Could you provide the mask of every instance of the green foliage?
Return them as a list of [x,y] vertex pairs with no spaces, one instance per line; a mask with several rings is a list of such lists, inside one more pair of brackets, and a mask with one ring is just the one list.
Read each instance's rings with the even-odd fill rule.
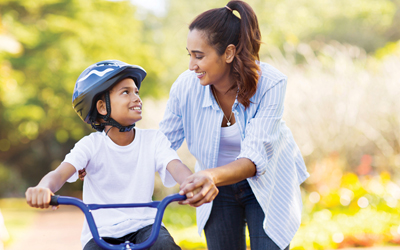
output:
[[206,248],[205,236],[199,237],[197,232],[196,215],[196,209],[187,205],[179,205],[176,203],[171,203],[166,209],[163,218],[163,222],[168,230],[171,234],[178,245],[183,249],[198,250]]
[[[0,155],[1,163],[10,168],[24,180],[21,185],[35,185],[44,174],[55,168],[78,139],[92,131],[89,126],[83,123],[71,108],[71,97],[75,81],[83,69],[95,62],[106,59],[118,59],[143,66],[149,72],[140,93],[144,97],[167,97],[170,86],[180,73],[187,69],[186,37],[188,24],[200,13],[211,8],[219,8],[225,6],[228,1],[219,1],[208,0],[195,2],[182,0],[168,1],[166,14],[161,16],[139,11],[128,1],[104,1],[48,0],[28,1],[9,0],[0,2],[0,120]],[[295,58],[289,64],[302,64],[311,58],[304,54],[304,45],[336,40],[357,45],[367,52],[376,52],[377,57],[382,57],[392,53],[393,44],[400,38],[399,30],[396,25],[399,20],[399,1],[390,1],[358,0],[354,1],[280,0],[267,1],[249,0],[258,17],[265,45],[261,46],[261,59],[273,57],[274,48],[278,48],[284,59]],[[317,58],[327,68],[335,66],[335,57],[316,52]],[[75,184],[72,189],[79,189],[81,184]],[[315,47],[310,45],[312,52],[319,50]],[[311,72],[303,72],[305,76]],[[362,63],[356,67],[363,67]]]
[[[353,173],[342,171],[344,162],[337,156],[329,156],[317,164],[311,172],[311,176],[305,183],[306,188],[302,189],[303,205],[302,224],[291,244],[291,249],[334,249],[348,247],[367,247],[377,245],[397,244],[400,239],[400,217],[398,213],[400,206],[400,187],[393,179],[389,172],[363,174],[357,175]],[[371,167],[367,164],[360,164],[357,171],[362,172]]]
[[163,223],[164,223],[178,229],[184,229],[196,225],[196,217],[195,213],[196,209],[192,207],[185,205],[178,205],[177,203],[173,203],[169,205],[165,211],[163,219]]
[[143,66],[148,73],[141,96],[151,95],[156,96],[162,93],[158,89],[159,72],[152,63],[155,57],[150,43],[146,42],[146,33],[151,33],[151,30],[145,30],[143,23],[135,19],[135,8],[127,1],[112,2],[106,1],[4,1],[0,3],[0,33],[8,42],[0,52],[0,115],[2,122],[0,126],[0,150],[1,161],[14,168],[32,185],[36,184],[44,173],[48,172],[53,163],[60,160],[72,148],[74,143],[90,131],[90,127],[79,119],[71,107],[72,93],[76,79],[85,68],[97,61],[108,59],[116,59]]
[[10,168],[8,168],[0,163],[0,197],[11,197],[20,194],[20,193],[24,193],[25,190],[22,189],[24,182],[24,181],[17,172]]

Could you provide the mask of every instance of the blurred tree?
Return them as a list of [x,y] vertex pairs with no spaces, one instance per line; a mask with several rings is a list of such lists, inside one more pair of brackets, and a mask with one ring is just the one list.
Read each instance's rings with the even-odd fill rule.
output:
[[135,18],[135,7],[127,1],[112,2],[108,1],[81,1],[67,0],[63,1],[49,0],[27,1],[10,0],[0,2],[0,81],[0,156],[0,162],[26,180],[28,185],[35,185],[43,175],[52,168],[56,167],[75,142],[90,131],[90,126],[83,123],[74,112],[71,106],[72,93],[76,79],[85,68],[98,61],[108,59],[117,59],[144,67],[149,72],[145,82],[146,88],[141,89],[141,96],[161,94],[157,91],[159,72],[154,66],[155,56],[151,43],[145,40],[151,30],[145,28],[142,22]]
[[[336,1],[326,0],[272,0],[268,1],[260,0],[246,0],[257,14],[264,44],[261,48],[261,59],[271,56],[271,48],[279,47],[285,54],[284,47],[286,43],[296,47],[300,42],[308,43],[314,41],[328,42],[333,40],[358,46],[369,52],[373,52],[391,41],[396,41],[400,39],[400,33],[398,26],[400,19],[400,0],[384,0],[380,1],[370,0],[357,0],[350,2],[343,0]],[[166,0],[167,11],[165,15],[158,16],[151,12],[147,11],[140,12],[140,17],[146,28],[153,30],[152,36],[145,40],[158,45],[154,47],[158,60],[154,64],[159,69],[161,86],[163,91],[167,91],[180,73],[187,69],[188,62],[186,49],[186,38],[188,31],[188,26],[195,17],[201,13],[212,8],[220,8],[226,5],[230,0],[204,0],[200,2],[181,0]],[[295,63],[304,63],[304,57],[298,52]]]
[[[153,12],[139,11],[129,1],[61,0],[39,0],[35,1],[1,0],[0,7],[0,161],[8,176],[21,180],[22,185],[35,185],[43,175],[60,162],[76,141],[92,130],[78,118],[71,107],[71,97],[75,81],[83,69],[95,62],[106,59],[117,59],[142,66],[149,72],[140,96],[167,96],[170,87],[179,74],[186,70],[188,62],[186,47],[186,39],[189,23],[199,14],[206,10],[225,6],[228,0],[206,0],[202,1],[166,0],[167,11],[157,16]],[[311,46],[309,52],[303,44],[326,44],[333,40],[358,46],[370,54],[378,49],[379,55],[386,55],[392,51],[392,42],[399,40],[400,0],[356,0],[352,1],[308,0],[247,0],[258,16],[264,44],[261,48],[261,61],[280,56],[288,64],[313,64],[307,61],[317,56],[329,68],[330,59],[318,56],[318,48]],[[274,65],[286,73],[282,65]]]

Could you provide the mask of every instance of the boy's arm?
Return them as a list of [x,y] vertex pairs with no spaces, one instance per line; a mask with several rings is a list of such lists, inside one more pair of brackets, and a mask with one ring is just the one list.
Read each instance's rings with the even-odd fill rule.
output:
[[186,178],[191,175],[192,175],[192,171],[185,165],[179,160],[176,159],[169,162],[166,168],[172,176],[176,182],[177,182],[181,185]]
[[[181,185],[185,179],[191,175],[192,175],[192,173],[190,169],[179,160],[176,159],[169,162],[166,168],[172,176],[176,182],[177,182]],[[201,189],[197,189],[192,192],[185,193],[187,198],[192,198],[195,192],[196,193]],[[182,204],[184,203],[180,202],[178,203]]]
[[50,172],[44,176],[36,187],[32,187],[28,188],[25,194],[27,202],[30,206],[38,208],[49,208],[50,196],[52,195],[62,187],[63,185],[76,171],[75,167],[68,163],[64,162],[55,170]]
[[[192,175],[192,173],[190,169],[179,160],[175,159],[176,160],[172,160],[167,166],[167,169],[176,181],[181,185],[187,178],[188,177]],[[207,194],[203,194],[203,196],[207,196],[205,199],[209,200],[205,203],[212,201],[215,198],[219,191],[215,185],[211,185],[208,187],[210,190]],[[199,187],[192,191],[193,192],[187,192],[185,196],[189,199],[200,192],[203,188]],[[180,201],[179,204],[188,204],[193,207],[197,207],[198,205],[189,204],[189,203],[186,199],[185,201]],[[179,193],[183,195],[182,189]]]

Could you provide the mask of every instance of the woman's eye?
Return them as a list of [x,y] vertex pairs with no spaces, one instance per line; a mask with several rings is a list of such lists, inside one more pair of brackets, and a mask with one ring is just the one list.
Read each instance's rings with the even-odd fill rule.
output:
[[128,91],[126,90],[122,92],[124,93],[122,94],[128,94]]

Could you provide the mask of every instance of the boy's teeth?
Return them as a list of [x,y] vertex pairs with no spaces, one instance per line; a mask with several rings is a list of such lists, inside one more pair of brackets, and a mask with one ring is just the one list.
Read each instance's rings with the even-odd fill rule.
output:
[[205,74],[205,72],[200,72],[202,73],[195,73],[199,76]]

